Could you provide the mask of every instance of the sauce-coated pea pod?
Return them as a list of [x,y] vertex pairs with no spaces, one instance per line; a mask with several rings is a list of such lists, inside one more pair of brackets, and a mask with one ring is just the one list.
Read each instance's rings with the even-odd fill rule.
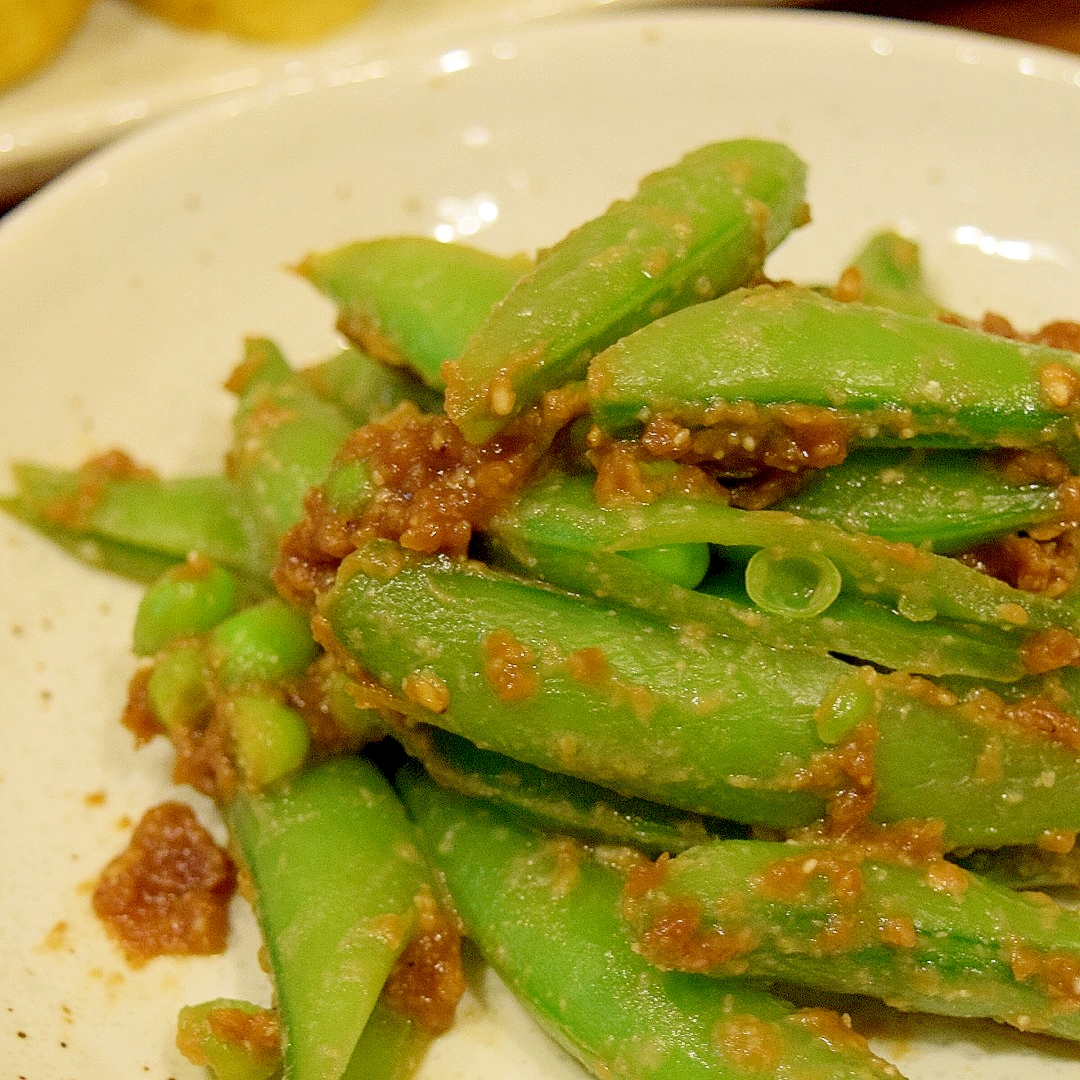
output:
[[885,449],[852,452],[842,463],[817,473],[802,490],[781,500],[775,507],[809,519],[831,522],[850,532],[867,532],[888,540],[929,546],[935,553],[948,553],[1037,524],[1059,519],[1065,511],[1059,487],[1047,482],[1009,482],[1001,466],[980,452]]
[[815,618],[794,619],[760,609],[747,595],[741,574],[717,572],[707,577],[697,589],[684,589],[618,554],[586,553],[562,546],[529,543],[507,532],[485,549],[493,563],[573,592],[590,595],[643,611],[674,626],[707,628],[710,632],[739,640],[751,639],[774,648],[811,650],[823,654],[838,654],[896,670],[931,676],[960,675],[997,682],[1021,677],[1026,671],[1015,637],[995,628],[940,619],[914,623],[885,605],[857,596],[839,596]]
[[320,612],[334,642],[394,695],[395,707],[421,721],[445,728],[481,746],[551,771],[564,772],[629,795],[733,820],[787,829],[817,821],[853,789],[871,819],[885,824],[925,817],[943,821],[947,847],[1034,843],[1047,830],[1080,829],[1080,803],[1072,796],[1080,779],[1076,721],[1041,698],[1008,703],[986,690],[968,699],[909,675],[884,675],[809,651],[766,648],[758,642],[677,631],[648,615],[449,559],[414,560],[399,549],[380,545],[348,556],[333,588],[321,597]]
[[437,412],[441,407],[441,394],[425,385],[409,371],[383,363],[355,348],[348,348],[319,363],[302,369],[300,373],[317,393],[341,409],[353,424],[360,426],[379,419],[404,401],[413,401],[422,411]]
[[143,470],[134,471],[128,458],[108,455],[92,460],[75,470],[63,470],[27,463],[13,465],[16,493],[0,502],[1,507],[76,554],[84,543],[91,549],[80,556],[94,563],[94,547],[98,548],[100,565],[129,577],[145,578],[137,573],[139,552],[147,568],[156,569],[154,578],[195,551],[251,577],[257,568],[245,530],[235,490],[223,476],[209,475],[161,479]]
[[[918,243],[891,230],[883,230],[869,237],[857,253],[841,278],[839,289],[843,292],[846,277],[862,302],[920,316],[934,316],[942,312],[942,306],[929,289],[923,275],[921,255]],[[849,281],[852,274],[856,275],[854,281]]]
[[707,144],[669,167],[643,178],[635,195],[619,201],[544,252],[533,270],[518,281],[468,342],[460,356],[446,365],[446,411],[470,441],[483,443],[547,390],[581,377],[590,356],[658,315],[720,294],[759,278],[766,254],[807,217],[804,202],[805,166],[789,148],[774,142],[748,139]]
[[599,507],[588,476],[555,473],[528,488],[491,527],[497,535],[588,552],[612,553],[665,544],[706,542],[726,548],[775,549],[825,556],[840,570],[846,591],[892,606],[912,622],[925,623],[937,617],[980,624],[1020,633],[1075,625],[1075,615],[1060,602],[1019,590],[961,563],[903,543],[894,543],[868,534],[850,533],[826,521],[812,521],[779,510],[740,510],[715,499],[666,494],[645,505]]
[[[902,1009],[963,1017],[985,1017],[1075,1040],[1080,1038],[1080,991],[1063,973],[1080,966],[1080,916],[1061,905],[995,885],[939,858],[913,863],[887,851],[864,851],[854,845],[721,841],[698,846],[668,861],[662,860],[628,881],[625,910],[643,955],[662,966],[726,976],[736,973],[827,990],[871,995]],[[684,919],[679,936],[670,929],[677,915]]]
[[428,870],[416,846],[414,830],[390,786],[374,766],[360,757],[340,757],[305,770],[286,783],[256,795],[241,793],[226,809],[227,822],[255,887],[255,905],[268,950],[283,1030],[283,1051],[287,1080],[336,1080],[343,1076],[390,971],[418,925],[420,898],[433,889]]
[[[768,425],[770,418],[798,434],[801,427],[826,426],[830,453],[838,461],[845,447],[870,444],[956,447],[1059,445],[1071,451],[1077,442],[1072,419],[1080,398],[1080,360],[1075,353],[998,336],[933,319],[922,318],[855,302],[838,302],[805,287],[766,285],[740,290],[666,316],[613,344],[590,362],[588,384],[592,414],[608,432],[631,436],[658,417],[699,433],[716,423],[721,434],[732,425],[732,406],[747,403],[760,409],[809,406],[815,413],[760,413],[752,419]],[[703,435],[691,448],[721,466],[732,454],[745,455],[745,447]],[[805,454],[821,453],[815,444]],[[819,431],[809,441],[821,443]]]
[[[744,1080],[749,1076],[782,1076],[797,1080],[863,1080],[899,1076],[893,1067],[871,1053],[864,1041],[827,1010],[799,1010],[739,979],[710,984],[704,977],[658,970],[635,952],[619,912],[621,873],[575,841],[531,829],[493,806],[444,790],[408,771],[398,779],[403,798],[420,831],[424,848],[442,875],[468,932],[489,962],[548,1032],[597,1077],[633,1077],[637,1080]],[[747,1054],[747,1045],[759,1046],[761,1058]]]
[[275,345],[265,339],[248,340],[245,359],[233,379],[239,394],[226,470],[236,488],[246,530],[258,566],[268,575],[276,560],[280,537],[302,516],[304,496],[311,487],[324,479],[336,452],[355,425],[342,410],[318,394],[303,375],[288,368]]
[[430,725],[406,724],[394,733],[408,752],[440,786],[499,805],[542,828],[597,842],[628,845],[655,855],[679,852],[712,836],[743,836],[746,831],[733,823],[680,811],[660,804],[630,798],[564,774],[547,771],[479,747],[465,739]]
[[430,237],[405,235],[357,242],[306,256],[297,270],[337,305],[339,330],[363,350],[386,363],[410,367],[430,388],[443,389],[442,362],[459,356],[469,337],[494,307],[532,264],[525,256],[501,257],[461,243],[443,243]]

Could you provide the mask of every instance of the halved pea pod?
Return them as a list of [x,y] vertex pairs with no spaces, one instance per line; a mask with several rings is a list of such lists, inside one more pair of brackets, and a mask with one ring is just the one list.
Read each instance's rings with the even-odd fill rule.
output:
[[363,549],[343,562],[336,585],[319,600],[329,643],[360,664],[388,690],[403,713],[454,732],[481,746],[552,771],[564,772],[629,795],[739,821],[789,829],[821,819],[837,799],[859,789],[871,819],[884,823],[927,817],[942,820],[948,847],[1033,843],[1046,830],[1080,828],[1080,805],[1071,795],[1080,779],[1074,721],[1039,698],[1012,706],[986,691],[968,701],[911,675],[886,676],[808,651],[766,648],[761,643],[679,631],[643,613],[527,582],[469,563],[413,559],[401,551]]

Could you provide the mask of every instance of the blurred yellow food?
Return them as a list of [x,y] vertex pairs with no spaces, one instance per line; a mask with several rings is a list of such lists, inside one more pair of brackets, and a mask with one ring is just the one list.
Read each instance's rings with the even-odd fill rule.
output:
[[92,0],[0,0],[0,89],[7,87],[30,74],[57,53],[81,22]]
[[136,4],[148,11],[186,29],[204,31],[218,31],[235,36],[269,42],[299,42],[317,39],[348,23],[372,4],[373,0],[135,0]]

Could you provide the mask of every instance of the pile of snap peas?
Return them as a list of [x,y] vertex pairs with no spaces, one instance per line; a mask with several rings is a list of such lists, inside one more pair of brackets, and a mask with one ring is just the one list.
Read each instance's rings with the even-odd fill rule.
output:
[[[252,338],[227,385],[236,397],[232,439],[220,474],[163,479],[114,452],[69,471],[21,462],[3,507],[88,564],[146,584],[133,631],[141,735],[165,734],[177,746],[175,777],[217,800],[262,929],[275,993],[272,1008],[220,999],[184,1009],[177,1043],[218,1080],[405,1080],[449,1023],[463,988],[460,941],[467,937],[551,1035],[597,1077],[662,1080],[720,1077],[898,1077],[836,1011],[790,1003],[781,987],[871,995],[901,1009],[983,1019],[1080,1040],[1080,917],[1043,890],[1080,885],[1080,607],[1070,568],[1080,466],[1080,360],[1067,338],[984,331],[948,314],[925,285],[914,244],[887,231],[872,238],[834,286],[770,281],[767,256],[808,219],[805,164],[784,144],[743,138],[701,146],[532,259],[412,237],[366,240],[306,256],[296,271],[334,304],[345,348],[313,366],[295,368],[272,341]],[[997,569],[1016,550],[1054,570],[1038,590]],[[245,1039],[244,1019],[268,1021],[277,1039]]]

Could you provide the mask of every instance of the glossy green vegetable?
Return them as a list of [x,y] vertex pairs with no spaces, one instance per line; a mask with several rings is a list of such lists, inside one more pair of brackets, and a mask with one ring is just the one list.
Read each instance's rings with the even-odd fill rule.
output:
[[487,959],[548,1032],[597,1077],[622,1076],[643,1080],[742,1080],[749,1076],[783,1076],[798,1080],[858,1080],[899,1075],[834,1016],[804,1013],[738,979],[715,985],[698,976],[659,971],[635,953],[618,913],[621,873],[577,843],[529,829],[510,815],[424,782],[411,773],[400,778],[403,797],[420,830],[425,850],[443,876],[467,931]]
[[[732,422],[728,406],[742,402],[764,407],[800,404],[827,411],[817,419],[831,423],[829,452],[842,455],[839,443],[958,447],[1076,445],[1071,415],[1080,389],[1080,362],[1075,354],[853,302],[841,303],[800,287],[767,285],[737,291],[661,318],[614,344],[590,362],[588,382],[592,415],[606,430],[631,436],[652,418],[664,417],[697,431],[718,423],[721,436]],[[739,439],[732,446],[725,436],[708,443],[707,457],[722,469],[730,456],[740,463],[746,452]],[[760,416],[760,421],[793,424],[796,441],[804,417]],[[819,437],[815,431],[806,436],[808,464],[815,464]]]
[[257,912],[267,945],[282,1024],[285,1068],[288,1080],[328,1080],[342,1077],[393,964],[406,945],[416,924],[418,896],[432,885],[416,846],[413,830],[390,787],[375,767],[361,758],[341,757],[308,769],[281,785],[257,795],[240,794],[226,810],[228,822],[255,888]]
[[278,1046],[263,1046],[241,1036],[232,1020],[262,1019],[268,1030],[276,1030],[276,1020],[271,1011],[242,1000],[218,999],[182,1008],[178,1017],[177,1046],[193,1064],[204,1066],[215,1080],[267,1080],[280,1075],[281,1056]]
[[[857,846],[719,840],[687,851],[660,867],[650,889],[627,900],[626,911],[644,956],[662,965],[722,976],[735,974],[881,998],[902,1009],[964,1017],[985,1017],[1071,1039],[1080,1038],[1080,1002],[1075,987],[1063,985],[1064,974],[1080,965],[1080,915],[1046,899],[1013,892],[939,860],[912,866],[897,855],[860,851]],[[670,922],[677,916],[687,921],[684,935],[671,937]]]
[[767,141],[747,139],[709,144],[642,180],[636,193],[580,227],[543,253],[532,271],[519,280],[447,368],[446,411],[472,442],[484,442],[548,390],[583,376],[589,356],[661,314],[717,295],[758,278],[765,255],[805,219],[803,163],[787,147]]
[[819,654],[839,654],[897,670],[934,676],[959,675],[997,682],[1019,677],[1025,672],[1015,636],[993,628],[940,619],[915,624],[887,606],[862,597],[839,596],[818,618],[796,619],[762,610],[746,594],[744,568],[739,564],[720,566],[694,590],[684,589],[619,554],[589,554],[566,547],[522,541],[519,536],[500,534],[496,542],[487,544],[486,553],[493,564],[553,585],[646,612],[671,624],[740,640],[749,639],[773,648],[810,650]]
[[858,275],[858,285],[862,302],[918,316],[933,317],[942,311],[941,305],[929,289],[923,275],[920,249],[916,242],[891,230],[885,230],[871,236],[857,253],[850,266]]
[[260,683],[272,684],[298,677],[316,657],[318,649],[311,635],[306,614],[275,597],[243,610],[223,621],[211,631],[208,641],[208,656],[219,686],[224,689],[234,688]]
[[831,522],[850,532],[865,532],[893,541],[924,545],[937,553],[949,553],[1035,525],[1058,519],[1064,513],[1058,488],[1049,483],[1010,483],[1005,479],[1001,465],[983,453],[960,451],[913,451],[896,449],[854,451],[844,462],[815,475],[804,488],[774,506],[811,520]]
[[228,570],[204,558],[194,557],[171,569],[146,590],[137,610],[133,635],[133,650],[137,656],[148,656],[177,639],[195,636],[211,629],[236,611],[243,598],[241,583]]
[[441,395],[423,384],[407,370],[378,361],[355,348],[349,348],[315,365],[302,369],[300,373],[318,395],[340,408],[354,425],[359,426],[380,419],[404,401],[411,401],[423,411],[436,412],[441,409]]
[[236,487],[247,533],[258,566],[267,575],[276,563],[278,545],[284,533],[302,517],[305,493],[325,477],[335,454],[354,426],[343,411],[315,392],[302,374],[279,367],[284,360],[274,344],[262,338],[247,342],[247,360],[240,366],[243,371],[228,461],[228,473]]
[[[563,772],[632,796],[749,823],[788,828],[818,820],[843,793],[862,788],[872,820],[885,823],[928,817],[942,820],[948,847],[1033,843],[1046,830],[1080,828],[1080,804],[1073,796],[1080,766],[1067,737],[1036,725],[1039,702],[1027,721],[1022,707],[995,712],[985,695],[966,701],[911,676],[885,676],[807,651],[771,649],[755,642],[678,631],[647,615],[464,564],[361,551],[344,562],[337,583],[320,604],[338,644],[396,697],[396,708],[485,747],[551,771]],[[831,753],[860,737],[873,739],[873,776],[848,775]]]
[[232,757],[243,781],[250,789],[263,789],[298,771],[304,765],[310,746],[310,732],[304,719],[297,711],[273,697],[257,693],[241,693],[230,696],[227,703],[227,720],[232,742]]
[[90,564],[148,583],[196,551],[232,569],[251,575],[256,569],[233,488],[222,476],[196,476],[162,480],[151,476],[127,478],[111,474],[91,462],[77,470],[60,470],[27,463],[13,464],[16,493],[0,502],[0,506]]
[[452,733],[425,724],[407,724],[394,732],[410,755],[422,763],[427,773],[441,786],[468,796],[493,802],[538,827],[598,842],[629,845],[652,854],[679,852],[711,836],[743,836],[746,831],[733,823],[680,811],[664,805],[626,797],[567,775],[540,769],[489,750],[485,750]]
[[410,367],[430,388],[443,389],[442,362],[459,356],[467,340],[496,304],[532,265],[526,257],[503,258],[464,244],[444,243],[424,236],[398,236],[351,243],[335,249],[308,255],[297,269],[338,307],[338,329],[363,350],[386,363]]
[[828,522],[806,520],[778,510],[747,511],[731,507],[719,500],[668,493],[645,505],[599,507],[588,476],[555,473],[529,487],[491,528],[501,538],[565,547],[584,552],[612,553],[665,544],[706,542],[728,548],[777,549],[826,558],[841,572],[845,590],[892,606],[912,622],[925,623],[937,617],[984,624],[1013,632],[1074,626],[1076,617],[1065,604],[1013,588],[952,559],[864,534],[848,533]]

